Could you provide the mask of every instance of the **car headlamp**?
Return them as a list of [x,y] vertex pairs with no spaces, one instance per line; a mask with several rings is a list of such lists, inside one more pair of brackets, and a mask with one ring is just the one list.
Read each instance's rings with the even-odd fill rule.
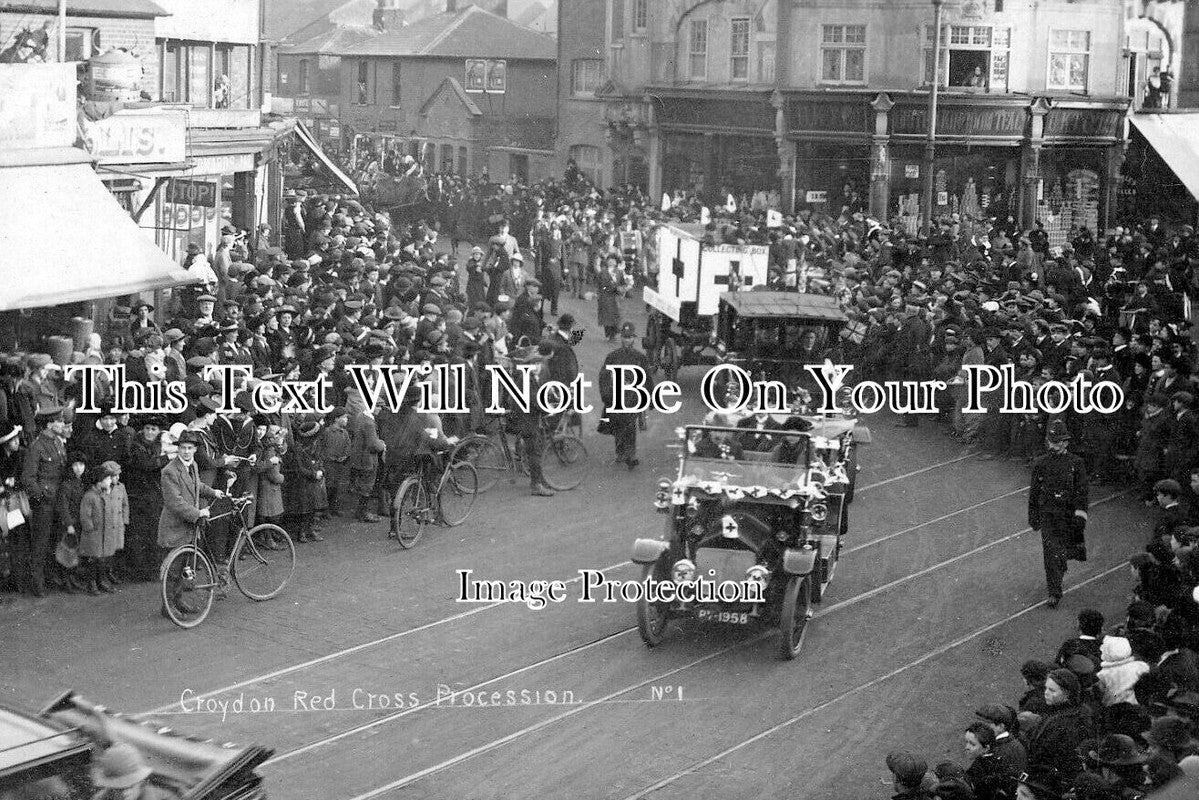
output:
[[696,571],[696,567],[694,563],[687,559],[682,559],[675,563],[672,569],[672,579],[677,583],[685,583],[690,582],[694,579]]
[[771,573],[764,565],[756,564],[749,567],[746,572],[746,580],[760,584],[763,588],[767,585]]
[[824,503],[813,503],[810,509],[811,518],[817,522],[824,522],[828,516],[828,506]]
[[672,495],[672,485],[670,481],[664,479],[659,481],[655,495],[654,506],[660,511],[665,511],[670,507]]

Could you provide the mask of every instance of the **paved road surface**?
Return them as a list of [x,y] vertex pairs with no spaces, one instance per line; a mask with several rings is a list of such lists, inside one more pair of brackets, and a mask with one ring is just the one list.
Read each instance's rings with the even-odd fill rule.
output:
[[[651,416],[637,471],[611,465],[612,439],[594,435],[596,414],[586,419],[587,442],[598,463],[588,486],[550,498],[532,498],[524,481],[493,488],[462,528],[433,530],[410,552],[385,539],[386,525],[335,525],[323,543],[300,545],[297,577],[278,600],[255,605],[234,594],[197,630],[179,631],[159,616],[156,586],[128,586],[115,596],[22,599],[0,610],[3,702],[35,706],[63,688],[220,740],[260,742],[277,750],[265,769],[273,798],[301,798],[754,798],[784,796],[836,800],[890,796],[884,753],[900,745],[923,753],[931,763],[962,759],[960,733],[981,701],[1017,699],[1020,693],[1019,666],[1028,657],[1048,657],[1071,631],[1075,610],[1094,605],[1115,619],[1132,586],[1124,563],[1148,530],[1148,516],[1115,486],[1092,489],[1089,563],[1071,566],[1066,599],[1056,612],[1045,609],[1039,541],[1025,529],[1027,467],[1008,462],[979,462],[932,428],[896,429],[885,415],[869,418],[875,442],[863,449],[851,531],[837,576],[795,662],[777,660],[772,634],[677,623],[664,646],[648,651],[638,638],[630,605],[578,603],[580,568],[599,568],[615,579],[635,579],[639,573],[627,560],[634,537],[660,533],[664,521],[651,506],[656,479],[673,471],[675,427],[703,414],[695,392],[701,370],[691,367],[680,377],[689,402],[676,416]],[[569,600],[535,612],[522,605],[455,603],[457,569],[472,569],[480,579],[571,580]],[[593,375],[608,348],[595,324],[593,303],[564,302],[590,330],[579,350],[583,369]],[[642,326],[645,317],[631,300],[625,314]]]

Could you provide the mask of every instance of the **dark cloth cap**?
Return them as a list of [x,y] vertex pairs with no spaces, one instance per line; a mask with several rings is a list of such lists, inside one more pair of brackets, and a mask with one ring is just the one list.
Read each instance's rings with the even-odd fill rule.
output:
[[985,721],[997,724],[1003,724],[1010,730],[1014,727],[1015,721],[1015,712],[1011,707],[997,703],[989,703],[975,711],[975,715]]
[[886,758],[886,765],[898,781],[907,786],[918,786],[923,780],[928,770],[927,762],[915,755],[902,751],[893,751]]
[[636,326],[631,322],[625,322],[620,329],[620,335],[623,337],[634,337],[637,335]]
[[1081,687],[1078,676],[1070,670],[1065,668],[1061,668],[1051,671],[1047,677],[1047,680],[1051,680],[1070,696],[1072,700],[1076,700],[1080,691]]

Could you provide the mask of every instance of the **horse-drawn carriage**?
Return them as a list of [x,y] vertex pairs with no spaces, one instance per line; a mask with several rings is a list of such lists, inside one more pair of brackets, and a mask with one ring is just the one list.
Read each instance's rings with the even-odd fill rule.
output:
[[714,244],[706,241],[704,229],[698,225],[668,224],[657,228],[651,233],[647,254],[649,272],[657,277],[643,292],[648,314],[646,334],[643,344],[653,368],[661,368],[667,380],[675,380],[680,366],[713,365],[719,362],[716,319],[722,292],[754,290],[767,284],[769,256],[768,247],[760,245]]

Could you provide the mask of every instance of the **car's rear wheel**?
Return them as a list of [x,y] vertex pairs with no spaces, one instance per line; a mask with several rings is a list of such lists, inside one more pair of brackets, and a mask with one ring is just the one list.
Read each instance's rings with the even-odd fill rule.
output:
[[[665,635],[669,620],[668,604],[658,603],[651,603],[643,593],[636,606],[636,613],[639,633],[644,643],[649,647],[654,647],[661,643]],[[642,574],[642,583],[649,579],[661,579],[660,570],[657,565],[663,562],[659,561],[654,564],[645,565]]]
[[779,629],[780,636],[779,653],[784,660],[793,660],[798,654],[802,643],[803,633],[809,618],[810,608],[810,576],[791,576],[784,591],[780,612]]

